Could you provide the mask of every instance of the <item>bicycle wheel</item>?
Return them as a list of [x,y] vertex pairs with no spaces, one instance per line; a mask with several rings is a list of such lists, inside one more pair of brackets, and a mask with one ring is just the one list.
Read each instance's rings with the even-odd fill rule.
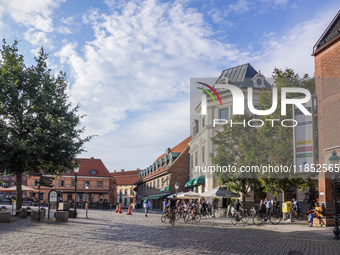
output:
[[247,213],[243,213],[245,214],[242,214],[242,216],[241,220],[243,223],[247,223],[250,217],[249,216]]
[[177,212],[176,215],[176,221],[180,219],[182,215],[182,213],[181,212]]
[[234,216],[232,216],[231,219],[231,223],[234,225],[236,225],[239,220],[238,216],[236,215]]
[[186,214],[184,217],[184,222],[187,222],[191,220],[191,218],[190,214]]
[[176,218],[176,215],[174,214],[172,214],[171,219],[171,225],[174,226]]
[[201,219],[201,214],[197,214],[193,216],[193,220],[197,223],[199,223]]
[[307,220],[307,218],[305,214],[304,213],[300,213],[298,217],[298,220],[303,221]]
[[168,217],[168,215],[164,213],[161,215],[161,222],[164,223]]
[[258,226],[262,224],[264,217],[264,215],[262,214],[257,214],[256,215],[255,214],[253,218],[253,222],[255,225],[259,225]]
[[281,218],[279,214],[275,213],[273,214],[271,214],[269,218],[269,219],[272,225],[273,224],[279,224],[281,220]]

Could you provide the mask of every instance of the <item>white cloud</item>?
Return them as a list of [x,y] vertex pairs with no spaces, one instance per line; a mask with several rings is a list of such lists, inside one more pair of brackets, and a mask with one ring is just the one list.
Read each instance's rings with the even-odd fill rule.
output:
[[219,76],[221,65],[237,63],[241,63],[247,58],[247,53],[238,51],[233,45],[225,44],[210,38],[211,31],[204,22],[201,14],[191,9],[184,9],[180,3],[161,3],[152,0],[139,3],[129,2],[120,14],[115,12],[111,15],[103,14],[97,10],[93,10],[84,18],[84,22],[92,25],[95,33],[95,40],[88,42],[82,50],[85,55],[81,56],[76,52],[77,44],[67,43],[57,55],[61,58],[61,61],[70,65],[74,82],[70,90],[70,97],[73,103],[79,103],[81,106],[80,110],[88,115],[84,122],[88,129],[99,135],[103,135],[115,130],[129,114],[136,114],[161,106],[163,102],[178,102],[178,97],[184,94],[189,97],[189,77]]
[[147,167],[163,153],[167,147],[173,147],[189,136],[190,132],[189,112],[190,108],[189,104],[189,100],[185,100],[178,102],[173,102],[166,104],[151,112],[143,113],[131,123],[126,124],[125,129],[119,129],[115,132],[98,137],[94,137],[92,141],[85,146],[89,152],[85,152],[80,156],[87,157],[97,157],[105,159],[104,162],[110,171],[122,169],[132,170],[138,168],[142,169]]
[[39,46],[39,47],[43,46],[48,48],[52,48],[52,42],[50,36],[49,39],[46,35],[46,33],[39,31],[40,32],[35,31],[32,29],[28,29],[24,34],[24,36],[25,40],[29,41],[33,46]]
[[334,11],[326,11],[318,14],[312,19],[300,24],[298,24],[285,34],[272,33],[266,36],[263,45],[263,54],[256,57],[253,61],[267,77],[271,77],[274,67],[284,69],[287,67],[291,68],[301,76],[306,73],[313,76],[314,72],[314,57],[311,56],[313,47],[330,22],[332,17],[334,17]]
[[288,0],[260,0],[260,2],[264,4],[270,6],[268,7],[281,6],[286,6],[288,4]]
[[78,30],[80,26],[81,25],[77,22],[76,21],[74,17],[71,16],[66,18],[61,18],[61,20],[60,21],[62,25],[55,28],[57,29],[55,29],[58,33],[63,34],[72,34],[74,30],[75,31]]
[[249,11],[251,7],[250,8],[250,3],[248,1],[244,0],[239,0],[234,3],[229,5],[229,10],[234,12],[237,13],[241,14],[245,13]]
[[2,0],[3,11],[9,14],[15,22],[20,23],[27,27],[36,29],[45,32],[49,32],[53,31],[53,23],[51,17],[50,17],[54,8],[57,8],[61,2],[65,2],[67,0],[29,0],[31,1],[23,0]]

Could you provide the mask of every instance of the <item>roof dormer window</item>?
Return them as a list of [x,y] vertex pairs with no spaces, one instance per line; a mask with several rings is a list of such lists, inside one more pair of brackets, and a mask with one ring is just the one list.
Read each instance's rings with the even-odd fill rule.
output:
[[265,79],[265,76],[262,74],[261,73],[259,69],[258,75],[257,73],[252,79],[253,83],[254,83],[254,87],[260,88],[264,88],[265,87],[264,83]]
[[91,175],[96,175],[97,174],[97,170],[91,170]]

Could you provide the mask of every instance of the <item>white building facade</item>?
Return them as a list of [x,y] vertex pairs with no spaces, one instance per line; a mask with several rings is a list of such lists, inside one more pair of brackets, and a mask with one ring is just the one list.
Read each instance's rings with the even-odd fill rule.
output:
[[[218,179],[216,175],[209,170],[209,166],[213,166],[210,155],[215,153],[211,139],[219,132],[223,131],[223,125],[215,123],[217,119],[230,121],[233,113],[233,96],[230,90],[218,88],[218,84],[226,84],[236,86],[243,91],[244,99],[244,111],[250,114],[248,107],[247,96],[248,87],[252,88],[254,108],[257,108],[259,101],[261,88],[270,88],[270,83],[261,73],[256,71],[249,63],[225,70],[221,74],[214,84],[207,84],[216,89],[221,101],[221,104],[218,97],[213,91],[206,88],[214,97],[215,101],[208,95],[202,97],[206,99],[206,103],[201,100],[195,109],[196,114],[196,118],[191,120],[192,132],[192,138],[189,144],[190,148],[190,180],[185,186],[194,190],[193,191],[200,193],[206,192],[218,186]],[[253,200],[253,196],[251,191],[246,200]],[[202,107],[206,107],[206,114],[202,114]],[[208,93],[202,90],[201,95]],[[196,82],[195,87],[198,87]],[[230,123],[226,123],[228,126]],[[207,87],[203,85],[202,87]]]

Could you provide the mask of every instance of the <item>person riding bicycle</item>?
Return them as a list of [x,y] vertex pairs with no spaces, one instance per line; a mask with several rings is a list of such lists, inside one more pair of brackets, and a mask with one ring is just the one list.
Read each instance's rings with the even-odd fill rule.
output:
[[176,195],[173,195],[173,199],[170,200],[169,205],[169,223],[171,222],[170,220],[173,212],[176,208],[177,202]]
[[292,214],[293,212],[296,216],[297,217],[298,216],[299,206],[298,201],[294,198],[293,197],[292,210]]
[[239,199],[237,199],[234,205],[234,208],[236,213],[241,212],[241,208],[243,211],[243,208],[241,204]]

